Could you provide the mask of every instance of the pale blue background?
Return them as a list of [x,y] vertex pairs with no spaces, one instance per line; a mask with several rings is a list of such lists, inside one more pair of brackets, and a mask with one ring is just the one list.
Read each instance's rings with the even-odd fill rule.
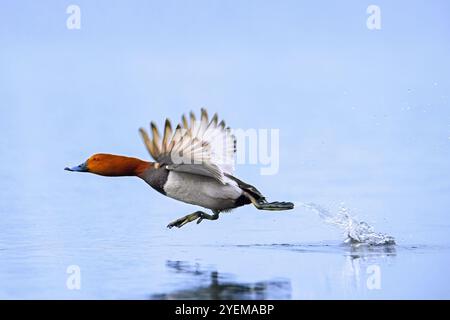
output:
[[[268,298],[450,298],[449,280],[450,136],[450,22],[448,1],[59,1],[2,1],[0,7],[0,298],[146,298],[196,286],[209,279],[192,278],[191,271],[173,273],[170,260],[218,273],[233,282],[246,283],[283,279],[289,284],[284,292],[266,289]],[[161,124],[166,116],[178,120],[181,113],[202,107],[217,112],[234,128],[279,128],[281,137],[280,172],[274,176],[259,176],[259,165],[238,166],[236,175],[260,188],[270,199],[314,202],[335,210],[342,201],[355,215],[396,238],[398,245],[393,254],[377,250],[359,255],[340,245],[343,235],[300,207],[289,213],[262,213],[250,207],[241,208],[215,222],[207,221],[178,230],[165,230],[166,223],[197,208],[163,197],[133,178],[112,179],[64,172],[64,166],[78,164],[97,151],[149,158],[136,130],[154,120]],[[65,286],[67,265],[78,264],[82,271],[82,291],[69,291]],[[382,266],[382,290],[366,289],[366,264]],[[382,30],[368,31],[366,7],[372,3],[381,6]],[[66,29],[66,7],[73,2],[81,7],[81,30]],[[270,244],[290,244],[281,247]]]

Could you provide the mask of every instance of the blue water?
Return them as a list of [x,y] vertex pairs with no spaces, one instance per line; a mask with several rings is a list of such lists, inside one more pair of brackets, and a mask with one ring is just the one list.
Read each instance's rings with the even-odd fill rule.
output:
[[[450,298],[448,266],[450,262],[450,112],[449,97],[450,79],[449,4],[445,1],[377,1],[382,11],[382,30],[371,31],[366,28],[366,5],[357,0],[342,3],[287,1],[248,1],[233,5],[224,2],[132,1],[121,3],[78,1],[82,11],[81,30],[66,30],[66,1],[21,1],[2,4],[0,16],[0,298],[124,299],[195,298],[368,299]],[[162,125],[165,116],[177,121],[181,113],[204,107],[216,112],[233,128],[280,129],[280,166],[277,175],[260,176],[262,164],[237,166],[236,176],[258,187],[270,200],[296,202],[295,210],[283,212],[261,212],[249,206],[221,215],[220,219],[169,230],[166,223],[199,209],[161,196],[136,178],[109,178],[63,171],[66,166],[79,164],[93,153],[106,152],[150,159],[136,131],[153,120]],[[317,212],[299,204],[315,203],[335,217],[344,207],[353,221],[366,222],[374,231],[395,238],[395,244],[372,246],[346,241],[349,229],[326,221]],[[80,290],[70,290],[67,285],[69,265],[80,267]]]

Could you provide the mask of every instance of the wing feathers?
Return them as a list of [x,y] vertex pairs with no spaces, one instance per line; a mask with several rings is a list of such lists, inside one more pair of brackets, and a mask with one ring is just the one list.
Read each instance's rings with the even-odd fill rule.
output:
[[150,125],[153,137],[153,146],[157,154],[161,153],[161,149],[160,136],[158,129],[155,123],[153,122],[152,121]]
[[171,123],[169,119],[166,119],[165,123],[164,132],[162,143],[161,153],[166,153],[168,149],[170,140],[172,137],[172,130]]
[[234,170],[234,156],[236,149],[236,143],[235,138],[223,120],[219,122],[218,115],[215,113],[210,121],[206,109],[201,108],[200,120],[197,120],[193,112],[189,112],[189,124],[185,114],[181,118],[181,122],[173,132],[170,120],[166,118],[162,142],[159,132],[155,123],[151,122],[151,128],[153,139],[150,139],[146,131],[142,127],[139,131],[150,154],[156,161],[166,164],[169,170],[188,172],[194,174],[210,176],[224,183],[225,174],[232,174]]
[[184,114],[182,116],[182,124],[185,129],[187,129],[189,127],[188,124],[187,120]]
[[155,149],[154,146],[153,142],[149,137],[145,129],[141,128],[140,127],[139,131],[146,147],[152,157],[155,159],[158,157],[158,154]]

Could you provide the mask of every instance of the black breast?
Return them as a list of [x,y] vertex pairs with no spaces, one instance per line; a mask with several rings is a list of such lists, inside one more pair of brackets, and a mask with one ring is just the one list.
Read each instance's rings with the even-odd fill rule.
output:
[[165,195],[165,192],[163,188],[166,182],[168,177],[169,171],[163,167],[159,167],[161,168],[148,170],[143,176],[143,180],[147,182],[150,186],[159,192]]

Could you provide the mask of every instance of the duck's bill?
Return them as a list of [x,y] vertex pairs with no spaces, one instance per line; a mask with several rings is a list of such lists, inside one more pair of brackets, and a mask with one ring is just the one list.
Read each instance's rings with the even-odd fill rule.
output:
[[83,163],[77,166],[71,168],[67,167],[64,170],[75,172],[88,172],[88,169],[86,163],[87,162]]

